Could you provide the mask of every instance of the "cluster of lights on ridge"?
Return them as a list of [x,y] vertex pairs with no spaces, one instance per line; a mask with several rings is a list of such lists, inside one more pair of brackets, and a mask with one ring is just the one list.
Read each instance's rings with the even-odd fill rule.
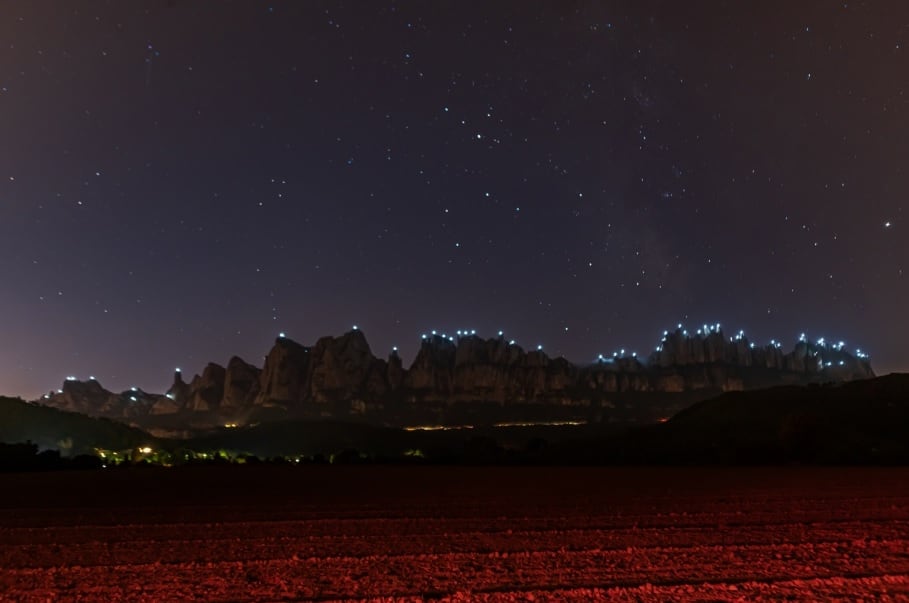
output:
[[[434,338],[440,338],[445,341],[454,342],[462,338],[477,336],[477,331],[473,329],[455,330],[455,336],[435,330],[431,330],[429,336],[425,333],[421,334],[421,340],[425,341]],[[628,354],[624,347],[613,352],[611,358],[599,353],[595,361],[596,363],[611,362],[617,359],[637,358],[638,354],[634,351]],[[721,335],[721,323],[704,324],[695,330],[695,336]],[[845,342],[841,340],[834,344],[828,343],[825,337],[820,337],[815,342],[816,347],[841,352],[845,350],[846,346]],[[747,341],[744,330],[739,330],[735,335],[728,338],[729,342]],[[655,353],[663,352],[663,346],[670,334],[670,330],[664,330],[660,344],[655,347]],[[684,327],[682,323],[677,323],[677,331],[687,338],[692,338],[689,330]],[[854,355],[861,360],[869,359],[870,355],[857,348]],[[776,349],[782,349],[783,343],[775,339],[770,339],[769,347]],[[798,337],[798,343],[809,344],[806,333],[802,332]],[[77,376],[67,375],[65,381],[78,381]],[[286,339],[287,335],[283,331],[278,334],[278,339]],[[749,349],[756,349],[757,345],[753,342],[748,342]],[[518,345],[515,339],[509,339],[507,345]],[[498,330],[497,337],[504,338],[504,330]],[[823,364],[826,368],[833,366],[832,362],[828,361]],[[536,350],[542,352],[543,344],[537,344]],[[138,387],[131,387],[130,392],[138,392]],[[392,352],[397,353],[399,348],[393,345]],[[352,324],[352,330],[358,331],[359,327]],[[837,365],[845,365],[844,361],[840,360]],[[89,380],[96,381],[95,377],[90,375]],[[129,399],[136,401],[136,397],[131,395]],[[181,369],[177,367],[174,372],[180,373]],[[167,394],[167,397],[173,399],[173,394]],[[62,389],[56,391],[62,394]]]

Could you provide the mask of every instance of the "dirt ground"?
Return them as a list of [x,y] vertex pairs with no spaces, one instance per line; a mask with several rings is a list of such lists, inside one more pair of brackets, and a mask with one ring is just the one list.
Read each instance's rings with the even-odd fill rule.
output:
[[825,468],[489,468],[360,466],[228,467],[0,475],[0,601],[344,600],[555,601],[679,601],[844,600],[909,601],[909,469]]

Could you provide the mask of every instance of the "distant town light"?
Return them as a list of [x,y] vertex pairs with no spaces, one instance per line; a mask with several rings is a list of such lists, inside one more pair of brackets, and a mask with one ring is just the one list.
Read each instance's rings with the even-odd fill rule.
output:
[[148,454],[152,452],[152,448],[145,446],[147,447],[142,447],[138,449],[139,452],[143,454]]

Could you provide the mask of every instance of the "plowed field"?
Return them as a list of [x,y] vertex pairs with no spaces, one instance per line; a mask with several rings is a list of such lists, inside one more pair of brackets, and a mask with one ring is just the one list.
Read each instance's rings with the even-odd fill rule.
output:
[[372,467],[244,467],[120,470],[86,473],[0,475],[0,599],[13,601],[332,600],[337,599],[495,601],[528,600],[698,601],[713,600],[909,600],[909,469],[687,469]]

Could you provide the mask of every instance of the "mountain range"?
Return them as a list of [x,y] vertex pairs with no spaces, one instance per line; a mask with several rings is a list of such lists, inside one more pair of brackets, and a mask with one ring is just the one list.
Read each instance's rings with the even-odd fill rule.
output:
[[765,346],[754,345],[741,332],[729,337],[717,325],[706,325],[692,333],[680,327],[667,333],[647,358],[622,352],[581,365],[546,355],[541,349],[527,350],[501,336],[485,339],[467,331],[453,336],[434,333],[424,336],[418,354],[408,369],[395,350],[385,360],[374,356],[363,332],[355,328],[337,337],[323,337],[309,347],[282,336],[276,339],[261,368],[234,356],[223,366],[212,362],[187,382],[177,369],[171,386],[162,394],[133,389],[121,392],[109,392],[96,380],[66,379],[61,388],[36,402],[54,408],[122,421],[160,435],[187,435],[218,426],[241,426],[277,419],[320,419],[353,420],[391,426],[569,420],[600,423],[651,423],[666,419],[689,405],[724,392],[816,383],[839,383],[875,376],[866,355],[847,351],[842,343],[810,342],[803,338],[787,353],[777,341]]

